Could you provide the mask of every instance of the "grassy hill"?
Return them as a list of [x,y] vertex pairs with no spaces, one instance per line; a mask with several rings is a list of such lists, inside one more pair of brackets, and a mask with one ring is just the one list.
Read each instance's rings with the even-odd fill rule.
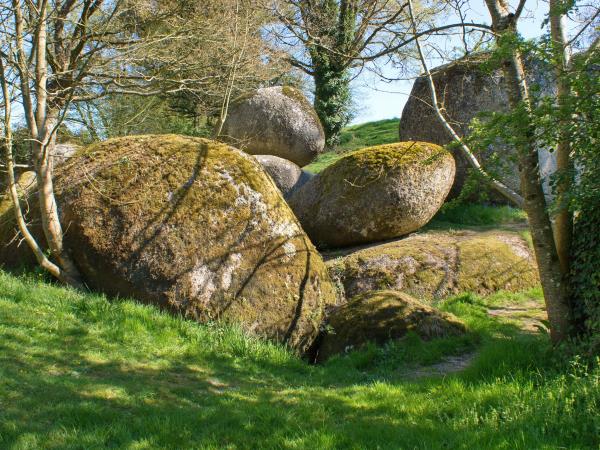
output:
[[57,287],[31,275],[19,278],[0,271],[0,449],[159,448],[238,449],[245,448],[329,449],[366,448],[596,448],[600,443],[600,371],[563,363],[550,357],[547,334],[522,331],[518,322],[488,315],[490,306],[539,304],[541,295],[537,290],[523,294],[500,294],[483,299],[468,294],[444,302],[442,308],[461,317],[471,330],[466,337],[424,342],[413,336],[380,350],[373,347],[333,359],[323,366],[309,366],[283,348],[245,335],[235,328],[213,324],[203,326],[130,301],[116,300]]
[[318,173],[326,167],[334,162],[342,156],[346,152],[366,147],[394,142],[398,141],[398,136],[399,118],[394,118],[357,125],[352,126],[345,128],[340,137],[340,145],[333,151],[327,152],[321,155],[309,165],[304,168],[314,173]]

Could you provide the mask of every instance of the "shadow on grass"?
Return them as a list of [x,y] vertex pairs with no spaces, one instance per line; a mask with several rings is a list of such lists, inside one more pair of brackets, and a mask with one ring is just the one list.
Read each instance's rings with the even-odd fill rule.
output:
[[570,418],[552,404],[551,398],[539,394],[559,376],[542,379],[536,388],[522,373],[545,357],[541,337],[522,333],[509,323],[484,332],[479,359],[469,374],[408,382],[392,367],[352,367],[352,356],[321,366],[309,366],[281,350],[260,352],[267,344],[257,342],[258,351],[236,349],[229,340],[222,344],[214,335],[228,331],[216,328],[212,331],[127,302],[77,299],[56,305],[28,299],[34,294],[26,290],[3,293],[0,302],[0,448],[443,448],[468,448],[478,442],[477,448],[528,448],[573,444],[568,429],[558,427],[558,418],[567,424]]

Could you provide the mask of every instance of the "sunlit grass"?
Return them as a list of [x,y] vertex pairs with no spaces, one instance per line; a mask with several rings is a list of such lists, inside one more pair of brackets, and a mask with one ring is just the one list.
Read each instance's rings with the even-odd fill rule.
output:
[[[313,448],[317,449],[376,448],[597,448],[600,443],[600,372],[577,364],[570,366],[554,358],[545,334],[522,333],[517,326],[490,318],[486,313],[487,304],[500,302],[501,293],[489,300],[466,294],[443,302],[438,306],[462,318],[471,331],[462,338],[424,342],[412,336],[381,349],[371,347],[333,359],[323,366],[310,366],[282,347],[246,335],[234,327],[197,324],[130,301],[110,300],[98,295],[79,293],[27,277],[17,277],[0,272],[0,449],[78,448]],[[470,368],[459,374],[414,379],[406,375],[417,366],[439,362],[448,354],[459,355],[465,353],[475,355]],[[540,292],[526,292],[527,301],[540,301]],[[509,301],[526,301],[514,295]]]
[[304,168],[313,173],[318,173],[339,159],[347,152],[371,146],[396,142],[398,141],[398,135],[399,119],[395,118],[346,127],[342,132],[340,138],[340,143],[335,150],[326,152],[322,154],[309,165]]

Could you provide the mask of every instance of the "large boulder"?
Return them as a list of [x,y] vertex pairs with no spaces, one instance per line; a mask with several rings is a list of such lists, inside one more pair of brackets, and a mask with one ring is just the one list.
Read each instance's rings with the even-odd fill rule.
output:
[[528,244],[517,232],[505,231],[431,231],[415,234],[406,238],[372,246],[325,253],[326,262],[333,279],[345,293],[346,298],[378,289],[400,290],[423,300],[433,300],[465,292],[473,292],[484,295],[502,290],[521,291],[540,285],[534,255]]
[[277,156],[293,162],[302,167],[310,163],[324,149],[325,139],[323,128],[316,113],[311,105],[301,92],[294,88],[277,86],[259,89],[254,93],[236,100],[231,106],[221,134],[225,140],[251,154],[262,154]]
[[78,267],[90,287],[121,297],[131,297],[154,304],[201,322],[220,320],[239,324],[247,331],[285,343],[303,353],[317,335],[325,307],[336,302],[336,293],[322,259],[300,227],[291,210],[257,161],[239,150],[208,140],[169,135],[165,136],[144,136],[115,139],[91,146],[62,166],[56,181],[62,223],[66,231],[65,240]]
[[382,345],[391,340],[399,339],[411,332],[417,334],[422,340],[427,340],[463,334],[466,330],[465,326],[455,317],[424,304],[407,294],[395,291],[383,290],[357,296],[348,303],[334,309],[328,316],[326,331],[324,333],[315,359],[321,362],[336,354],[347,352],[354,349],[358,349],[365,344],[372,343]]
[[289,202],[305,230],[316,245],[323,247],[338,247],[384,240],[401,236],[417,230],[429,221],[443,203],[452,184],[455,170],[454,161],[450,153],[437,145],[421,142],[401,142],[362,149],[344,156],[309,181],[292,195]]
[[[506,112],[508,108],[508,98],[501,68],[490,72],[483,67],[489,58],[488,52],[465,58],[433,69],[432,74],[439,102],[444,108],[445,117],[461,137],[469,135],[472,119],[484,112]],[[409,97],[403,109],[399,127],[400,140],[420,140],[443,145],[450,143],[452,139],[439,120],[432,105],[431,92],[426,75],[421,75],[416,79]],[[482,152],[477,153],[483,165],[513,189],[520,192],[520,184],[515,152],[510,146],[499,141]],[[530,83],[540,86],[542,93],[552,93],[554,89],[553,82],[539,63],[529,62],[527,66]],[[456,162],[457,170],[454,185],[448,198],[454,198],[460,193],[465,181],[469,165],[459,148],[452,150]],[[541,162],[540,171],[545,183],[546,194],[550,192],[548,178],[556,169],[555,154],[540,148],[539,153]]]
[[282,194],[287,198],[296,190],[305,184],[314,175],[302,169],[294,163],[285,159],[270,155],[256,155],[255,157],[262,166],[271,177]]

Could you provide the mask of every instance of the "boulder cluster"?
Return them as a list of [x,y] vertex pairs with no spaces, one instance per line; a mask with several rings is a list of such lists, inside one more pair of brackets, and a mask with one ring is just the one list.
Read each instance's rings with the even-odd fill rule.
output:
[[[295,89],[278,87],[259,90],[256,94],[236,101],[224,128],[227,143],[174,135],[148,135],[112,139],[81,149],[56,168],[55,189],[67,246],[88,287],[116,296],[132,297],[203,323],[218,321],[236,324],[248,332],[284,343],[297,352],[319,361],[369,342],[381,343],[414,332],[424,340],[462,333],[466,329],[456,318],[432,308],[431,301],[466,290],[486,293],[501,289],[523,289],[537,283],[535,264],[527,245],[516,233],[430,232],[412,234],[428,223],[444,202],[455,180],[455,161],[449,152],[435,143],[408,141],[362,149],[348,154],[316,176],[300,168],[324,150],[323,130],[307,100]],[[10,201],[0,202],[0,262],[7,267],[33,263],[29,249],[16,239]],[[20,181],[21,196],[30,200],[32,231],[43,241],[35,206],[35,178],[25,172]]]

